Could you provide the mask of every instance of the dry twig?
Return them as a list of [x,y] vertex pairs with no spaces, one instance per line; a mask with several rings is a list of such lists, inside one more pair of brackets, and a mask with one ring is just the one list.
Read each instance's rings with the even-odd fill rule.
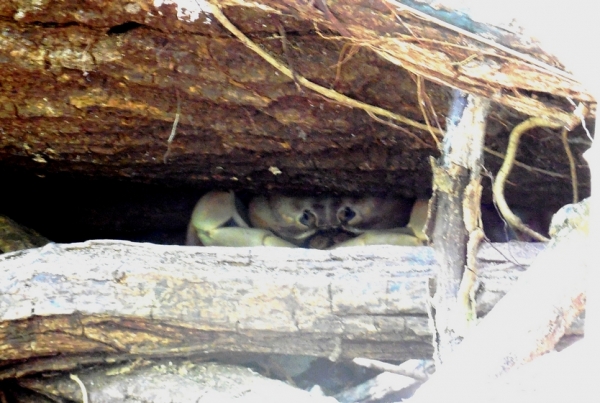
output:
[[176,130],[180,117],[180,108],[181,104],[179,94],[180,93],[176,92],[177,98],[177,108],[174,121],[173,123],[171,132],[169,137],[167,141],[167,150],[163,156],[163,163],[167,163],[171,150],[171,146],[176,134]]
[[77,383],[80,388],[82,396],[82,401],[83,403],[87,403],[89,402],[86,388],[85,386],[78,376],[74,374],[70,374],[70,379],[71,379]]
[[523,223],[521,219],[512,212],[504,197],[504,188],[506,180],[511,171],[513,166],[521,135],[526,131],[535,127],[540,127],[560,128],[562,125],[552,122],[540,117],[532,117],[517,125],[511,132],[505,158],[493,184],[493,193],[494,201],[502,215],[512,227],[540,241],[549,241],[549,239],[528,227]]
[[570,147],[568,143],[568,130],[565,128],[563,128],[561,137],[566,154],[569,162],[571,179],[572,185],[573,199],[573,203],[578,203],[578,181],[575,162],[574,157],[571,151]]
[[354,358],[353,363],[363,367],[394,373],[416,379],[417,381],[424,382],[429,378],[429,371],[434,368],[433,360],[410,360],[399,365],[390,364],[382,361],[364,358]]
[[[343,105],[354,108],[358,108],[368,112],[426,131],[429,130],[428,126],[398,114],[392,112],[383,108],[377,107],[348,97],[334,90],[329,89],[312,82],[301,75],[296,75],[297,81],[303,86],[325,97],[336,101]],[[283,64],[251,40],[229,21],[229,20],[223,13],[218,5],[212,3],[208,3],[212,13],[219,22],[246,46],[260,56],[266,61],[290,79],[294,79],[294,74],[291,69]]]

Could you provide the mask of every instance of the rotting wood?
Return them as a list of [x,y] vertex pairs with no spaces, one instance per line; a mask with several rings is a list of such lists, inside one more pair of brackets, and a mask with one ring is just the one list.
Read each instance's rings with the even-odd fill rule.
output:
[[[247,37],[229,21],[218,6],[212,6],[210,10],[218,21],[222,24],[245,45],[258,54],[270,64],[282,73],[296,82],[313,91],[337,102],[342,105],[362,109],[370,114],[379,115],[404,124],[410,127],[414,127],[426,131],[430,129],[427,125],[394,113],[382,108],[377,107],[355,100],[328,88],[316,84],[299,75],[290,67],[284,65],[269,54]],[[427,147],[428,144],[408,131],[405,132],[422,145]],[[434,134],[432,133],[435,142],[437,140]]]
[[[435,268],[432,248],[390,247],[345,248],[332,251],[296,250],[285,248],[207,248],[173,247],[112,241],[90,241],[82,244],[59,245],[51,244],[39,249],[15,252],[0,256],[4,279],[0,309],[2,350],[5,363],[0,379],[35,371],[35,365],[16,368],[15,360],[36,358],[39,366],[61,352],[56,360],[93,353],[102,363],[112,355],[127,358],[138,356],[186,356],[211,352],[239,351],[312,355],[333,359],[361,357],[388,360],[430,357],[431,349],[426,313],[428,279]],[[536,244],[508,243],[486,247],[479,253],[480,277],[485,289],[478,297],[478,308],[482,314],[492,308],[543,246]]]
[[[337,16],[337,23],[329,19],[309,2],[270,0],[260,0],[260,4],[283,13],[289,13],[318,22],[336,31],[336,25],[343,24],[345,31],[351,33],[349,39],[358,44],[372,48],[387,60],[431,81],[489,98],[529,115],[538,116],[551,116],[561,121],[563,115],[567,122],[569,115],[555,106],[548,106],[535,99],[519,95],[519,90],[547,93],[593,102],[592,96],[570,73],[555,67],[556,60],[537,46],[536,42],[495,26],[470,19],[469,15],[461,13],[454,18],[454,24],[443,21],[453,10],[447,6],[437,9],[415,2],[408,5],[401,1],[383,0],[374,1],[356,0],[341,0],[328,2],[328,9]],[[223,5],[257,6],[240,0],[227,0],[219,3]]]
[[[259,193],[267,189],[303,192],[397,192],[406,196],[426,196],[431,174],[425,158],[436,150],[429,133],[406,126],[398,130],[377,122],[361,110],[349,109],[309,91],[299,92],[293,80],[285,77],[227,33],[210,13],[199,11],[194,21],[183,9],[178,17],[177,1],[139,0],[133,5],[122,1],[101,0],[72,9],[67,0],[59,0],[30,7],[29,2],[19,0],[9,7],[0,7],[4,35],[0,51],[9,83],[0,92],[4,133],[0,139],[0,158],[4,166],[49,177],[59,173],[162,184],[190,184],[205,190],[215,187]],[[384,60],[368,48],[380,46],[373,38],[383,39],[384,46],[407,47],[396,55],[391,50],[384,52],[387,57],[411,59],[407,63],[422,70],[415,71],[443,127],[448,90],[436,82],[437,74],[450,74],[452,80],[464,80],[454,87],[498,98],[504,105],[515,103],[531,115],[562,116],[573,107],[563,97],[586,102],[586,92],[568,77],[519,59],[525,67],[519,70],[503,50],[480,41],[486,32],[481,29],[470,36],[441,25],[434,12],[429,18],[389,1],[340,0],[326,2],[327,9],[353,38],[342,38],[324,29],[335,28],[324,12],[311,2],[265,1],[254,2],[220,1],[228,18],[256,44],[280,60],[289,59],[294,71],[311,81],[362,102],[423,123],[413,74]],[[532,180],[519,169],[512,178],[517,185],[534,186],[517,200],[526,204],[546,192],[557,198],[564,188],[544,177]],[[504,36],[491,27],[490,37],[505,47],[516,43],[518,52],[537,57],[548,66],[554,62],[533,46],[527,47],[514,35]],[[548,148],[541,158],[546,172],[566,173],[562,156]],[[495,105],[493,112],[501,126],[508,128],[523,118]],[[488,145],[497,152],[503,148],[504,132],[493,131]],[[288,56],[283,55],[280,26],[287,32]],[[587,195],[586,170],[579,168],[583,195]],[[522,161],[530,166],[540,159],[531,155]],[[349,58],[339,59],[349,46],[355,47]],[[167,145],[177,115],[176,137]],[[489,168],[495,172],[497,160],[491,159]],[[268,167],[276,167],[281,174],[273,175]],[[478,68],[490,74],[476,75]],[[573,144],[582,134],[574,133]],[[429,80],[427,70],[435,73]]]

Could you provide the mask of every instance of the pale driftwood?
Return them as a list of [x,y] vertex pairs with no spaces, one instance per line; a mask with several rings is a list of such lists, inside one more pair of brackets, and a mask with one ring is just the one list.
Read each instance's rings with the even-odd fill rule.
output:
[[490,102],[486,99],[454,90],[447,126],[442,145],[442,156],[432,164],[433,172],[433,197],[430,203],[430,218],[428,232],[439,263],[439,269],[435,274],[431,313],[434,329],[434,359],[438,365],[449,355],[476,323],[476,308],[473,303],[476,290],[477,266],[475,256],[480,243],[484,237],[480,222],[481,212],[481,171],[486,123]]
[[588,256],[588,249],[598,247],[588,243],[588,222],[589,212],[586,200],[577,205],[566,206],[554,216],[551,231],[553,239],[548,248],[541,253],[529,269],[505,297],[463,342],[422,388],[417,393],[411,402],[453,401],[478,402],[487,394],[480,387],[513,369],[521,366],[539,356],[551,351],[573,321],[584,310],[586,286],[589,280],[588,270],[594,267]]
[[[81,244],[50,244],[42,248],[11,253],[0,257],[0,268],[3,274],[0,308],[2,355],[5,360],[49,357],[61,352],[66,368],[73,365],[72,355],[93,353],[124,358],[132,356],[169,356],[238,351],[295,354],[328,357],[332,359],[362,357],[399,360],[430,357],[431,347],[426,313],[428,280],[435,266],[432,250],[426,247],[386,247],[350,248],[326,251],[279,248],[212,248],[168,246],[111,241],[89,241]],[[543,246],[539,244],[510,243],[484,247],[479,256],[483,289],[478,299],[480,312],[487,312],[500,299]],[[6,369],[0,377],[17,376],[31,371],[31,360],[26,367]]]
[[[279,381],[266,378],[246,368],[220,364],[178,360],[176,361],[165,360],[154,362],[144,362],[136,365],[111,368],[104,367],[86,371],[80,371],[77,375],[85,386],[85,391],[91,403],[133,403],[137,402],[156,403],[168,401],[181,403],[210,402],[218,403],[239,402],[255,402],[274,403],[282,401],[282,395],[288,403],[336,403],[335,399],[322,396],[317,396]],[[82,390],[67,374],[50,378],[31,378],[19,380],[19,385],[56,399],[65,399],[69,401],[82,401]]]
[[435,365],[432,360],[408,360],[399,365],[390,364],[382,361],[363,358],[356,358],[351,361],[356,364],[366,368],[376,369],[381,371],[393,373],[409,377],[421,382],[426,381],[429,377],[430,373],[434,373]]

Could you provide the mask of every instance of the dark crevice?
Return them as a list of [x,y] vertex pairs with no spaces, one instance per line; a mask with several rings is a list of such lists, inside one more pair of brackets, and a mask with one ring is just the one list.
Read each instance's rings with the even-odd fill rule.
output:
[[125,33],[133,30],[138,28],[142,26],[142,24],[136,22],[130,21],[129,21],[122,24],[111,27],[107,32],[108,35],[116,35]]

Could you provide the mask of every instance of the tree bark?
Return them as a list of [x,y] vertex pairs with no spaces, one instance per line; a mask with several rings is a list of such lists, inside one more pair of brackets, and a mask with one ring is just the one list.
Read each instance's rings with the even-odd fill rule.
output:
[[[30,1],[18,0],[0,5],[2,36],[0,52],[6,84],[0,88],[0,118],[4,126],[0,138],[0,173],[11,177],[15,172],[50,177],[104,178],[165,185],[189,185],[200,192],[215,188],[262,193],[268,190],[296,192],[395,193],[410,197],[424,197],[430,191],[431,173],[427,157],[438,152],[434,138],[444,131],[449,91],[445,85],[495,100],[492,129],[488,132],[489,169],[495,171],[504,151],[506,130],[523,120],[524,115],[505,110],[505,105],[528,115],[544,115],[562,122],[573,110],[566,97],[586,103],[592,98],[555,60],[519,35],[447,9],[433,9],[423,2],[344,0],[320,2],[275,0],[218,2],[227,18],[256,45],[295,73],[297,80],[285,76],[223,28],[200,1],[135,1],[98,0],[70,6],[71,0],[46,1],[32,6]],[[551,176],[519,170],[514,174],[514,200],[527,205],[533,200],[547,202],[549,194],[557,206],[569,200],[568,175],[560,140],[540,131],[529,145],[523,144],[520,162],[550,171]],[[298,76],[337,94],[339,98],[328,98],[298,85]],[[370,114],[341,100],[341,96],[390,112],[384,115]],[[577,155],[583,140],[582,132],[572,144]],[[584,185],[588,173],[582,168],[578,174]],[[390,113],[406,120],[389,120]],[[334,34],[341,28],[349,37]],[[543,151],[536,145],[544,139]]]
[[[569,96],[577,96],[592,100],[590,92],[570,92],[580,85],[572,75],[550,65],[557,62],[551,54],[541,49],[535,41],[525,35],[519,35],[504,29],[506,23],[497,17],[506,13],[479,13],[477,1],[461,5],[466,12],[459,12],[443,2],[432,7],[425,1],[408,2],[396,1],[339,0],[326,2],[328,13],[309,2],[278,0],[260,0],[261,4],[275,11],[290,13],[319,22],[338,32],[370,47],[387,60],[429,80],[497,101],[527,114],[553,116],[559,119],[569,116],[557,108],[551,107],[542,112],[543,105],[532,98],[522,99],[520,103],[511,91],[520,88]],[[249,3],[237,0],[228,0],[220,4],[239,5]],[[489,1],[482,3],[481,9],[499,7]],[[469,15],[470,8],[477,12]],[[398,36],[390,36],[392,31]],[[498,89],[505,86],[506,91]]]
[[489,101],[480,97],[466,94],[456,90],[450,108],[448,128],[442,144],[442,155],[438,161],[432,160],[434,193],[431,202],[431,214],[428,231],[433,244],[439,266],[434,279],[434,292],[432,296],[432,317],[435,327],[434,342],[436,363],[440,364],[452,352],[476,321],[476,308],[473,303],[477,287],[477,271],[475,256],[480,243],[484,236],[480,222],[481,188],[481,171],[486,120],[489,107]]
[[[4,275],[0,304],[1,336],[4,365],[0,379],[47,369],[67,368],[97,356],[100,363],[112,356],[124,359],[139,356],[186,356],[211,352],[241,352],[279,353],[327,357],[331,359],[362,357],[389,360],[431,357],[431,336],[427,324],[427,280],[437,268],[431,248],[391,247],[348,248],[331,251],[298,250],[285,248],[208,248],[172,247],[112,241],[90,241],[82,244],[61,245],[51,244],[42,248],[1,255],[0,262]],[[538,244],[509,243],[483,247],[479,255],[480,276],[484,289],[477,299],[481,315],[490,310],[520,275],[523,269],[543,247]],[[37,359],[16,366],[20,360]]]

